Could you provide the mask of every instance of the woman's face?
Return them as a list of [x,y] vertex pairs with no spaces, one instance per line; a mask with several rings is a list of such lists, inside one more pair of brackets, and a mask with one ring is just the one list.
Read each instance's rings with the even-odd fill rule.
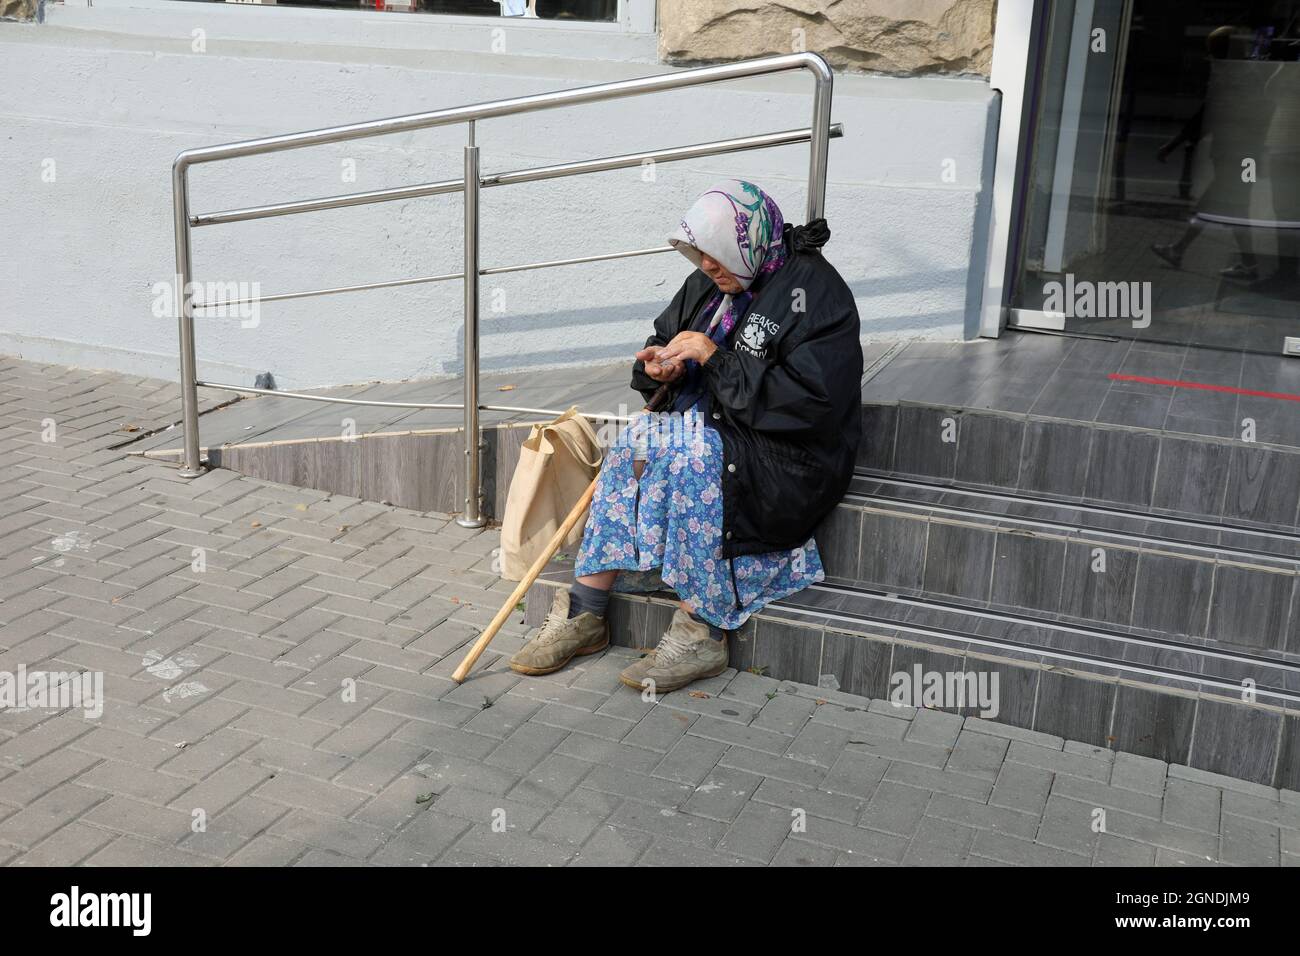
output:
[[701,253],[701,268],[722,292],[728,294],[735,294],[743,291],[743,287],[731,272],[716,260],[706,254]]

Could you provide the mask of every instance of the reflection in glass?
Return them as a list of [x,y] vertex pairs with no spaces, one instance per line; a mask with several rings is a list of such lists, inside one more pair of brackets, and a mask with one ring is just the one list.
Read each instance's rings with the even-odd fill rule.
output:
[[[1061,0],[1050,4],[1036,89],[1035,118],[1011,304],[1026,324],[1056,325],[1067,330],[1278,353],[1285,335],[1300,336],[1300,0],[1233,4],[1153,0]],[[1140,315],[1133,307],[1145,295],[1150,308]]]

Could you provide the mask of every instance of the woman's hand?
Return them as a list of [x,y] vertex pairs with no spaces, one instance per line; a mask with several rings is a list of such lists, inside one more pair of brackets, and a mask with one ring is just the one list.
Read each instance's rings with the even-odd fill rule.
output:
[[651,346],[637,352],[635,358],[643,362],[646,374],[655,381],[666,383],[674,381],[684,373],[685,367],[683,361],[671,362],[662,362],[661,355],[666,347],[660,346]]
[[665,346],[659,350],[657,361],[661,364],[668,362],[679,365],[688,359],[692,359],[703,365],[719,348],[708,335],[700,332],[687,331],[679,333]]

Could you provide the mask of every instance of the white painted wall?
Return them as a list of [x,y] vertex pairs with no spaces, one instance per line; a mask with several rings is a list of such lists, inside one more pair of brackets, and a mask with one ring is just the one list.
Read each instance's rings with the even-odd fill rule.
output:
[[[173,270],[170,167],[182,149],[653,73],[653,36],[614,27],[507,31],[507,53],[490,53],[492,22],[440,24],[437,17],[253,8],[153,0],[148,10],[102,0],[92,8],[47,7],[45,24],[0,23],[0,214],[5,240],[0,246],[0,353],[176,378],[176,323],[152,315],[153,286]],[[837,78],[833,117],[846,125],[846,137],[832,142],[827,207],[833,238],[826,251],[857,294],[865,338],[954,338],[976,334],[978,280],[985,239],[977,212],[992,94],[982,80],[843,76]],[[462,362],[461,286],[454,282],[265,304],[255,329],[235,319],[198,320],[199,376],[243,385],[269,369],[284,388],[457,372]],[[790,221],[803,221],[807,147],[786,148],[659,167],[655,183],[642,182],[640,169],[483,191],[482,261],[485,267],[659,244],[697,193],[717,178],[747,176],[774,194]],[[194,230],[195,279],[260,282],[262,294],[458,271],[461,253],[459,197],[447,196]],[[485,278],[485,317],[481,334],[484,369],[519,368],[610,360],[630,353],[690,268],[684,258],[662,256]],[[807,125],[811,78],[794,75],[486,122],[477,131],[485,173]],[[190,187],[195,212],[454,178],[461,172],[464,128],[451,128],[197,167]],[[206,30],[207,52],[191,51],[191,30]],[[356,160],[357,182],[340,181],[344,159]],[[941,180],[946,159],[955,161],[956,182]],[[52,159],[56,179],[41,177]]]

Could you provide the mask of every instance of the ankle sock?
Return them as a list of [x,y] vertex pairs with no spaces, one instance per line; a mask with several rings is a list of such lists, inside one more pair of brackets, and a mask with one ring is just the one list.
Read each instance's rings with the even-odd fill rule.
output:
[[589,612],[604,618],[610,598],[610,592],[589,586],[575,580],[569,591],[570,601],[568,617],[572,618],[584,613]]
[[697,623],[708,624],[710,638],[716,641],[724,641],[726,637],[725,631],[710,624],[697,614],[691,612],[690,618]]

